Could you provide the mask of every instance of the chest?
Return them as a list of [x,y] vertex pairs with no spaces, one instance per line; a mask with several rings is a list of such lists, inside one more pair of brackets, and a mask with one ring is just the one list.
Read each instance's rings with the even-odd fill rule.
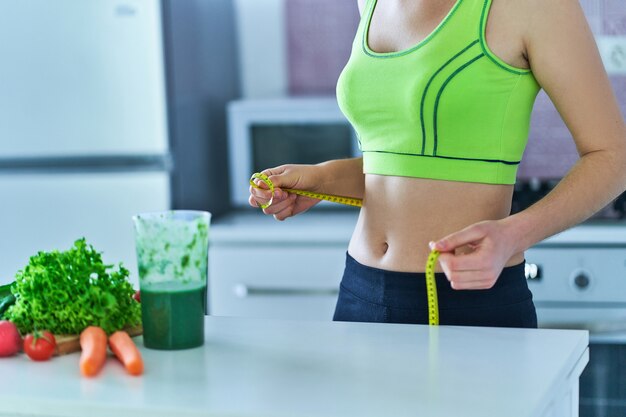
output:
[[[457,4],[457,0],[377,0],[374,5],[368,29],[365,35],[367,44],[371,50],[383,53],[406,50],[419,44],[435,32],[445,21],[453,11]],[[510,65],[521,68],[529,68],[523,41],[524,17],[520,15],[522,11],[516,5],[515,0],[494,0],[489,10],[485,27],[485,36],[487,44],[494,54]]]
[[370,49],[379,52],[392,52],[407,49],[422,41],[439,26],[454,7],[456,0],[415,0],[411,1],[393,0],[381,0],[376,2],[372,14],[368,32],[366,36]]

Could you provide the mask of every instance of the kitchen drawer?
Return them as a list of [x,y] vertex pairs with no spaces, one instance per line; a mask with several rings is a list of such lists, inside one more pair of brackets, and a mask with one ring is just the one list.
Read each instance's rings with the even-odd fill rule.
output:
[[553,245],[538,245],[527,250],[525,254],[526,262],[538,271],[535,277],[527,280],[529,288],[532,292],[540,327],[557,328],[567,327],[589,329],[594,337],[624,330],[626,321],[626,248],[614,244],[601,247],[591,244],[584,246],[551,244]]
[[[538,278],[527,280],[536,302],[575,302],[602,303],[607,302],[622,303],[626,302],[626,247],[606,247],[598,248],[588,245],[588,247],[548,247],[536,246],[527,250],[525,256],[527,263],[536,265],[540,274]],[[622,277],[625,279],[612,279],[615,277]]]
[[243,245],[235,245],[211,246],[209,256],[209,310],[212,315],[241,316],[313,320],[331,320],[345,263],[346,245],[266,245],[262,247]]

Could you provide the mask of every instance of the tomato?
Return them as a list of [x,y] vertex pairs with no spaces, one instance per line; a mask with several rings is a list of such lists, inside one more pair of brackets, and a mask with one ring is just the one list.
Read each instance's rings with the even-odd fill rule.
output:
[[22,340],[16,326],[12,323],[4,320],[0,322],[0,357],[12,356],[18,352],[21,348]]
[[34,334],[28,334],[24,340],[24,351],[29,357],[31,359],[35,361],[44,361],[49,359],[54,353],[56,346],[56,341],[52,333],[47,331],[39,332],[36,331]]
[[141,302],[140,293],[140,292],[138,289],[133,295],[132,297],[138,302]]

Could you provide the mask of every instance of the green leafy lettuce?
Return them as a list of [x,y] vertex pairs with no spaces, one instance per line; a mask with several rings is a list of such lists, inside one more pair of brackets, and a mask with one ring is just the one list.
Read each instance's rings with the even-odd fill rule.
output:
[[139,325],[141,321],[141,306],[132,297],[134,290],[128,279],[129,272],[120,263],[117,269],[113,270],[113,265],[103,265],[101,254],[83,239],[74,242],[74,246],[66,251],[40,252],[30,258],[28,265],[17,273],[15,281],[11,288],[16,299],[15,304],[7,310],[5,317],[16,325],[22,334],[31,332],[35,329],[48,330],[56,334],[77,334],[90,325],[95,325],[103,328],[108,334],[129,326]]

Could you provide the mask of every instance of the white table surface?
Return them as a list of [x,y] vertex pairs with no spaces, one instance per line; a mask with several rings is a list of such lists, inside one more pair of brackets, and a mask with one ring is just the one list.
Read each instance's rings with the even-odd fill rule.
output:
[[79,376],[78,353],[40,363],[31,362],[25,355],[0,359],[0,415],[114,417],[133,416],[279,416],[283,417],[314,416],[427,416],[431,417],[466,416],[495,417],[536,416],[542,413],[574,368],[584,366],[587,360],[588,332],[575,330],[515,329],[325,322],[278,321],[221,317],[206,317],[206,344],[200,348],[178,351],[157,351],[143,348],[141,338],[135,339],[143,353],[146,371],[140,378],[127,375],[120,364],[111,356],[100,375],[92,379]]

